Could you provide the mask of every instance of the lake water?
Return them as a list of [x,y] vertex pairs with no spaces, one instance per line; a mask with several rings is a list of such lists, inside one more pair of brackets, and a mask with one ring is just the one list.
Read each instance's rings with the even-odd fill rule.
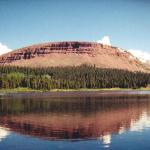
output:
[[16,94],[4,95],[0,95],[0,150],[75,150],[126,150],[150,150],[150,91],[141,92],[143,91],[135,92],[89,92],[47,93]]

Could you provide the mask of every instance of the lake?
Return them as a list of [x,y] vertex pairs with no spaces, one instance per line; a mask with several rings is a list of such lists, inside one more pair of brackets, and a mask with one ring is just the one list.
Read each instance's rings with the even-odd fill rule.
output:
[[0,150],[76,150],[107,150],[146,150],[150,149],[150,91],[109,91],[111,92],[105,91],[101,92],[63,92],[41,93],[31,93],[9,94],[0,94]]

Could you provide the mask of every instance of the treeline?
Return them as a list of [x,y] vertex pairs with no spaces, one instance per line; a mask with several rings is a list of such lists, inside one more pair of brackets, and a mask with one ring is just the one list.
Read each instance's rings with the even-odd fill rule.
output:
[[94,66],[81,65],[83,66],[71,67],[59,67],[37,68],[15,67],[0,67],[0,88],[11,88],[26,87],[28,88],[40,90],[41,89],[45,90],[56,89],[69,89],[90,88],[112,88],[116,87],[123,88],[132,88],[147,87],[150,83],[150,74],[141,72],[132,72],[123,70],[113,69],[107,69],[97,68]]

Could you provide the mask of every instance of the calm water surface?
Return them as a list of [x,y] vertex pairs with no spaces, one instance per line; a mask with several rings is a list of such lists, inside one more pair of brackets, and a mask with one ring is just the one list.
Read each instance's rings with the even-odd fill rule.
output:
[[62,93],[54,93],[50,94],[46,93],[30,94],[22,94],[0,95],[0,150],[76,150],[101,150],[105,149],[112,150],[150,150],[150,91],[140,92],[80,92],[74,92],[66,94]]

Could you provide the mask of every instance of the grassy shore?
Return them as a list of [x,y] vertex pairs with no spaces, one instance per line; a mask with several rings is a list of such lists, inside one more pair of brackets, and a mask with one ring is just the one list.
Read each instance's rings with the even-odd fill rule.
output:
[[41,90],[36,90],[28,88],[15,88],[13,89],[0,89],[0,93],[15,93],[28,92],[44,92]]
[[136,90],[134,91],[141,90],[141,91],[144,90],[142,91],[150,90],[150,88],[139,88],[135,89],[127,88],[109,88],[93,89],[85,89],[87,88],[79,89],[53,89],[49,91],[50,90],[36,90],[28,88],[16,88],[14,89],[0,89],[0,93],[20,93],[24,92],[22,93],[27,92],[62,92],[77,91],[121,91]]

